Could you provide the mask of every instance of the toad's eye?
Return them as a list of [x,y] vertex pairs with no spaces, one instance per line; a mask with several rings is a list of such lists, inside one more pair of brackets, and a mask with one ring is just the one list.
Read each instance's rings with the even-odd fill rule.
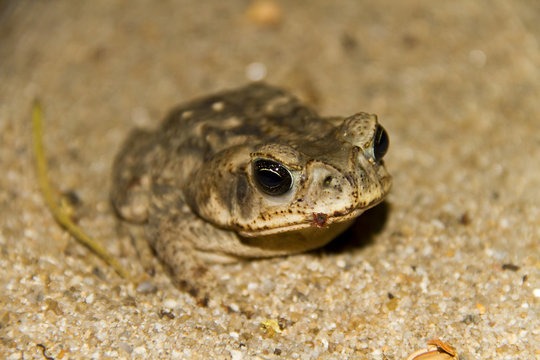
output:
[[386,132],[382,126],[378,125],[377,126],[373,142],[373,156],[375,161],[378,162],[383,158],[387,151],[389,146],[389,138]]
[[291,189],[292,183],[292,176],[288,169],[280,163],[275,161],[263,159],[259,159],[252,163],[254,178],[255,182],[263,192],[269,195],[276,196],[283,195]]

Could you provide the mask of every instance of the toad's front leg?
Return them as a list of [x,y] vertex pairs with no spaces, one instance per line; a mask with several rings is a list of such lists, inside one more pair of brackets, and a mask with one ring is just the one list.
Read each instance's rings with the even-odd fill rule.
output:
[[146,237],[159,258],[169,271],[174,282],[180,289],[187,292],[194,297],[201,306],[207,306],[210,301],[216,301],[230,309],[238,307],[240,311],[248,314],[252,313],[252,306],[248,305],[245,298],[237,293],[232,293],[227,290],[227,286],[212,272],[212,263],[235,262],[242,258],[227,254],[227,248],[240,246],[239,239],[235,233],[218,228],[197,216],[179,197],[172,196],[165,191],[153,195],[149,219],[145,226]]

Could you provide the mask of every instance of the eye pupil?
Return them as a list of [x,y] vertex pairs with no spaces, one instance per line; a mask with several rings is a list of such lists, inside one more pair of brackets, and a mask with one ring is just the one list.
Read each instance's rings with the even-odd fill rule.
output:
[[285,166],[278,162],[270,160],[260,159],[253,162],[253,172],[255,181],[261,190],[267,194],[276,196],[281,195],[289,191],[292,185],[292,176]]
[[277,173],[272,169],[260,169],[258,173],[259,180],[267,186],[273,188],[279,186],[283,180],[279,173]]
[[386,132],[382,126],[378,125],[375,134],[373,144],[373,152],[374,160],[378,162],[383,158],[387,151],[389,146],[389,138]]

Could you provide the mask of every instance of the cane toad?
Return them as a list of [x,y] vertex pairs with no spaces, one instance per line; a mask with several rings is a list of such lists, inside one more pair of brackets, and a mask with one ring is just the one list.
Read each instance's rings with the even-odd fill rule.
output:
[[267,257],[297,253],[322,246],[344,231],[363,211],[381,202],[391,187],[391,178],[382,161],[389,144],[388,136],[375,115],[360,113],[347,117],[322,117],[286,91],[261,83],[254,83],[235,90],[223,92],[186,103],[174,109],[157,130],[134,130],[127,139],[116,158],[113,169],[112,203],[120,217],[127,221],[144,227],[146,237],[163,263],[169,268],[176,283],[199,299],[207,299],[219,285],[207,267],[210,262],[234,261],[243,258]]

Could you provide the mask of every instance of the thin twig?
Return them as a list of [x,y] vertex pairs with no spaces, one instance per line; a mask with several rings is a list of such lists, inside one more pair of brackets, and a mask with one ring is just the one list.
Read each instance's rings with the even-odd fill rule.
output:
[[101,245],[89,236],[71,220],[69,216],[59,208],[54,197],[54,193],[50,185],[48,178],[48,171],[44,151],[43,141],[42,108],[40,102],[36,100],[33,106],[33,114],[32,118],[33,128],[33,139],[34,151],[36,158],[36,167],[41,191],[47,205],[57,222],[71,234],[78,241],[88,248],[105,262],[114,268],[121,277],[129,279],[130,275],[124,269]]

